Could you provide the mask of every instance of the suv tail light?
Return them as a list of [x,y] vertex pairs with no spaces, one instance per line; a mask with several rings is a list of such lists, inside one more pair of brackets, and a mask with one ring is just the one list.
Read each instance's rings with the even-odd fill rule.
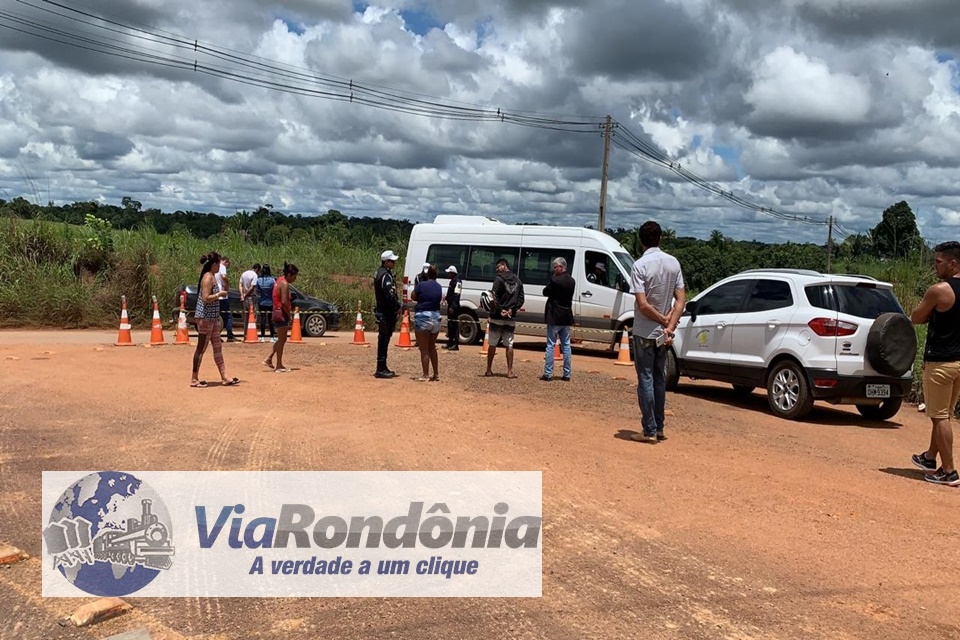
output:
[[815,318],[807,324],[818,336],[827,337],[837,337],[853,335],[857,332],[858,325],[849,322],[839,321],[834,318]]

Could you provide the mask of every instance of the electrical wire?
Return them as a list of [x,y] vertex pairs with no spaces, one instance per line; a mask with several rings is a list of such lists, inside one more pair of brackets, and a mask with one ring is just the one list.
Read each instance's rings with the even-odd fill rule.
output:
[[[16,0],[21,4],[65,22],[73,31],[44,24],[21,14],[0,10],[0,27],[79,49],[186,72],[190,72],[288,94],[354,103],[382,110],[424,117],[456,121],[497,122],[570,133],[596,133],[606,126],[599,118],[582,116],[558,116],[530,111],[510,111],[432,97],[421,94],[360,83],[342,78],[191,40],[165,31],[134,26],[52,0],[39,0],[47,7],[28,0]],[[784,212],[756,203],[708,181],[688,170],[618,121],[613,120],[610,143],[634,156],[671,172],[686,182],[742,208],[780,220],[812,225],[828,225],[829,220]],[[163,47],[163,52],[150,47]]]

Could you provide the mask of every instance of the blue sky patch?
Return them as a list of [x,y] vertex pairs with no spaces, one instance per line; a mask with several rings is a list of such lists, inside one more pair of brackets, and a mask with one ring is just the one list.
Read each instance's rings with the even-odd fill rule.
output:
[[305,33],[305,29],[302,24],[296,21],[289,16],[279,13],[274,16],[283,22],[289,32],[298,35],[302,35]]
[[400,14],[409,30],[421,36],[425,35],[432,29],[436,28],[442,30],[444,25],[439,22],[429,13],[425,11],[415,10],[402,10]]
[[735,169],[738,179],[742,179],[745,174],[739,155],[733,147],[728,145],[713,145],[712,149],[716,155],[720,157],[727,165],[731,166]]

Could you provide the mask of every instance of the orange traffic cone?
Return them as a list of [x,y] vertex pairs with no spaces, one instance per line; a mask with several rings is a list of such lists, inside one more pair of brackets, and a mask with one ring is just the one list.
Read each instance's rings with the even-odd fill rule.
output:
[[486,324],[486,328],[484,334],[484,339],[480,355],[483,356],[487,355],[489,348],[489,319]]
[[618,357],[614,364],[617,365],[629,366],[633,365],[630,355],[630,350],[628,332],[626,327],[623,327],[621,341],[618,347]]
[[409,319],[409,311],[404,309],[404,315],[402,320],[399,340],[396,346],[402,348],[408,349],[413,347],[410,334]]
[[[563,358],[559,345],[559,341],[557,342],[555,344],[554,359],[555,361],[559,361],[563,360]],[[559,340],[559,336],[558,335],[558,340]]]
[[353,342],[350,344],[357,345],[365,345],[369,343],[365,340],[364,327],[362,322],[361,307],[361,301],[358,301],[358,308],[356,318],[355,330]]
[[152,296],[153,308],[153,314],[151,330],[151,340],[150,344],[154,346],[165,344],[162,331],[162,324],[159,312],[157,300],[156,296]]
[[256,317],[253,306],[251,305],[249,310],[244,340],[244,343],[258,343]]
[[134,346],[131,335],[131,326],[130,324],[126,305],[125,296],[122,296],[122,307],[118,338],[115,344],[117,346]]
[[303,343],[301,328],[301,324],[299,312],[299,307],[295,307],[293,323],[291,331],[291,335],[287,342],[292,343]]
[[189,333],[185,308],[186,293],[184,290],[181,294],[181,299],[180,308],[174,345],[190,345],[189,337]]

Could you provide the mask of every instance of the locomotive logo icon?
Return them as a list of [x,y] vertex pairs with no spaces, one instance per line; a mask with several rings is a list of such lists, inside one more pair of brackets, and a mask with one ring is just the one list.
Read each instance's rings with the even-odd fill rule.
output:
[[104,471],[86,476],[65,491],[55,506],[43,534],[47,554],[55,567],[74,585],[87,593],[100,596],[118,596],[127,595],[143,588],[159,575],[159,571],[171,569],[174,552],[171,521],[165,506],[153,489],[129,473]]

